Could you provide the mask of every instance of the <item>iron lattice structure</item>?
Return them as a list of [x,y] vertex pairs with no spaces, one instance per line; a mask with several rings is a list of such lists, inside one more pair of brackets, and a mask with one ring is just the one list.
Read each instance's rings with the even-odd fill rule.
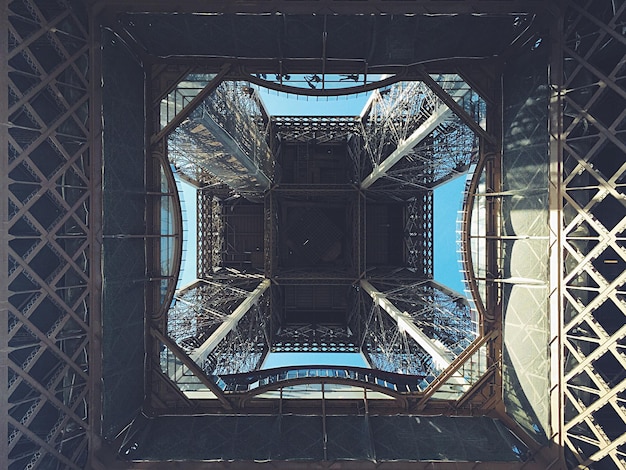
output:
[[[261,457],[278,466],[306,466],[294,460],[391,467],[399,455],[423,469],[430,465],[476,468],[622,468],[624,464],[624,271],[624,122],[626,93],[622,81],[626,44],[623,27],[626,4],[601,0],[546,2],[533,1],[367,2],[272,2],[281,15],[252,15],[266,10],[258,4],[185,2],[177,15],[149,15],[174,8],[165,2],[83,2],[47,0],[5,0],[0,15],[0,85],[0,143],[1,241],[0,300],[1,400],[0,468],[134,468],[167,466],[159,460],[218,460],[234,468]],[[289,76],[303,75],[301,93],[322,96],[339,93],[328,83],[313,77],[342,73],[358,91],[391,90],[379,104],[401,90],[395,82],[411,83],[428,95],[421,110],[451,110],[425,138],[387,160],[424,122],[397,130],[399,115],[385,127],[403,136],[387,149],[376,133],[347,136],[353,185],[373,174],[369,199],[350,214],[357,222],[368,206],[389,199],[426,208],[431,202],[415,197],[415,188],[429,189],[477,161],[486,178],[468,186],[474,198],[495,209],[482,234],[464,239],[466,261],[480,248],[489,253],[484,271],[466,264],[483,309],[478,337],[462,352],[453,352],[472,315],[433,316],[433,296],[443,295],[446,312],[468,311],[445,291],[413,289],[425,249],[433,240],[414,240],[415,219],[408,210],[407,266],[379,266],[346,282],[347,328],[307,325],[278,328],[284,320],[281,300],[308,283],[296,277],[289,289],[266,284],[259,273],[223,266],[221,210],[234,195],[211,171],[180,171],[198,186],[201,212],[214,214],[202,221],[198,278],[216,292],[192,303],[200,315],[176,308],[204,290],[181,291],[172,314],[167,301],[175,286],[177,248],[183,230],[169,217],[178,197],[169,171],[167,139],[220,84],[244,81],[292,92]],[[293,379],[288,372],[251,376],[272,346],[281,348],[301,334],[308,349],[313,336],[340,350],[369,343],[370,359],[388,372],[309,368]],[[256,380],[270,393],[303,383],[319,385],[320,400],[255,400],[250,393]],[[295,141],[327,130],[312,121],[293,125],[286,118],[274,125]],[[522,278],[522,265],[505,261],[530,246],[545,272]],[[263,244],[275,252],[277,212],[265,195]],[[323,400],[337,383],[366,388],[365,399]],[[532,370],[542,372],[535,383],[524,382],[524,357],[515,336],[534,346]],[[269,117],[256,107],[254,124],[275,154],[278,148]],[[455,452],[434,440],[434,426],[450,442],[466,442],[467,436],[489,436]],[[223,440],[225,429],[235,442],[250,442],[259,428],[268,429],[265,438],[241,452]],[[514,296],[534,289],[544,297],[532,297],[533,317]],[[550,224],[540,229],[517,218],[522,208]],[[393,77],[382,85],[366,82],[370,66]],[[424,382],[402,382],[394,373],[407,368]],[[194,55],[196,45],[218,43],[225,48]],[[378,124],[395,112],[371,111],[367,119]],[[260,271],[277,272],[272,256],[265,256]],[[505,426],[523,441],[500,441]],[[366,248],[354,244],[351,255],[367,260]],[[549,172],[530,168],[547,155]],[[442,71],[458,73],[458,79],[437,80]],[[213,337],[196,363],[192,353]],[[202,15],[184,16],[202,9],[227,15]],[[453,157],[433,165],[432,160],[452,150]],[[339,14],[310,17],[322,7]],[[204,442],[203,453],[182,442]],[[461,425],[448,415],[472,415]],[[477,32],[465,44],[460,31]],[[372,398],[387,390],[392,401]],[[499,18],[513,11],[517,15],[506,23]],[[520,131],[527,140],[515,140],[512,130]],[[275,161],[258,159],[258,169]],[[181,325],[168,330],[168,317]],[[417,44],[439,56],[427,57]]]
[[97,268],[91,210],[94,206],[99,183],[92,176],[92,166],[98,162],[91,135],[89,53],[91,37],[89,27],[80,13],[55,3],[25,2],[4,3],[2,17],[2,90],[2,193],[2,334],[2,466],[6,468],[84,468],[88,459],[92,392],[91,339],[98,288],[94,286],[93,276]]
[[[620,126],[625,117],[621,105],[626,95],[618,80],[624,69],[623,61],[625,42],[619,26],[624,16],[625,5],[606,5],[595,9],[588,3],[569,5],[563,24],[563,35],[555,45],[560,61],[555,72],[553,93],[563,114],[562,122],[554,118],[554,130],[558,130],[563,139],[554,138],[553,168],[559,168],[560,191],[555,191],[550,201],[563,217],[551,219],[551,242],[563,247],[561,256],[555,251],[551,260],[557,273],[553,281],[561,288],[551,296],[553,310],[559,303],[562,310],[561,323],[554,317],[554,334],[562,340],[562,374],[558,383],[564,411],[558,422],[563,426],[561,436],[564,446],[572,452],[571,465],[618,468],[626,462],[624,450],[625,435],[616,430],[626,422],[623,403],[626,365],[623,347],[625,305],[621,290],[626,265],[623,246],[624,210],[623,180],[626,169],[624,158],[626,148]],[[604,107],[602,101],[616,99],[615,106]]]

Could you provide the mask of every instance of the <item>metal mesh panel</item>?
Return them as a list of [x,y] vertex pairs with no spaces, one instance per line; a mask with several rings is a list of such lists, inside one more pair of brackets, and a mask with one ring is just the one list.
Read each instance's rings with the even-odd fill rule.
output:
[[623,294],[626,280],[626,252],[623,239],[626,228],[626,209],[623,186],[626,175],[626,140],[624,132],[626,97],[623,80],[626,49],[623,26],[626,16],[626,3],[607,1],[569,1],[564,18],[564,36],[559,44],[562,61],[559,68],[563,74],[554,77],[562,104],[562,172],[563,190],[560,194],[562,207],[562,238],[560,248],[563,254],[560,293],[563,304],[562,330],[563,358],[562,386],[564,441],[571,466],[607,469],[622,468],[626,465],[625,442],[626,417],[623,404],[626,374],[623,346],[626,315],[626,299]]
[[471,418],[404,416],[329,416],[325,418],[321,416],[284,415],[280,416],[215,416],[193,417],[162,417],[137,423],[132,440],[128,440],[124,448],[128,450],[128,458],[135,460],[158,460],[162,459],[181,460],[351,460],[355,459],[382,462],[392,460],[421,461],[472,461],[477,460],[519,462],[519,453],[524,451],[524,446],[496,420],[489,418]]

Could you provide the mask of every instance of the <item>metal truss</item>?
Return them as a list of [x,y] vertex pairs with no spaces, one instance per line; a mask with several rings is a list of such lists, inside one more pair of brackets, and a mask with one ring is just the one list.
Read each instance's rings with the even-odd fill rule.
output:
[[433,234],[434,230],[433,223],[433,195],[431,191],[421,193],[407,202],[404,229],[404,237],[406,248],[406,258],[407,266],[419,273],[425,278],[433,278]]
[[323,325],[298,325],[288,326],[282,327],[274,334],[271,346],[271,352],[358,352],[361,350],[355,342],[356,338],[350,333],[349,329],[343,326],[334,327]]
[[358,133],[360,129],[360,121],[358,117],[340,116],[271,116],[271,123],[273,135],[280,136],[281,140],[287,142],[300,142],[304,143],[315,142],[320,144],[345,141],[351,136]]
[[[170,161],[179,171],[190,179],[198,182],[198,186],[214,184],[218,181],[245,192],[255,192],[255,186],[261,186],[260,191],[267,188],[272,177],[274,162],[266,140],[269,122],[262,104],[253,88],[247,83],[223,81],[216,86],[216,81],[221,78],[216,75],[193,99],[189,104],[171,119],[167,116],[161,119],[171,121],[155,136],[156,141],[168,134],[168,156]],[[251,180],[239,188],[233,186],[238,178],[244,180],[243,174]],[[176,100],[174,104],[165,106],[165,112],[172,106],[176,112]],[[181,121],[185,115],[189,116],[192,121]],[[227,162],[229,157],[234,157],[235,161]],[[180,92],[177,87],[172,93]],[[202,93],[209,89],[211,93]]]
[[[372,170],[361,182],[361,188],[383,189],[408,187],[414,190],[428,190],[467,170],[470,162],[478,159],[478,142],[476,136],[485,134],[486,103],[457,75],[439,75],[434,79],[425,74],[424,79],[429,82],[403,82],[373,93],[363,113],[365,117],[363,132],[365,139],[364,148]],[[453,112],[461,116],[455,118]]]
[[224,240],[224,232],[223,221],[221,216],[222,206],[222,201],[216,196],[215,192],[207,188],[198,188],[197,193],[197,279],[208,279],[222,264],[222,256]]
[[378,290],[367,281],[361,281],[361,286],[379,306],[389,313],[399,326],[400,330],[405,329],[434,360],[442,368],[447,367],[452,361],[454,356],[464,349],[478,336],[470,319],[470,314],[466,299],[460,295],[444,289],[432,281],[423,281],[409,285],[397,286],[382,292]]
[[406,334],[404,328],[398,325],[397,318],[388,313],[384,307],[372,301],[365,329],[365,334],[362,347],[367,353],[368,360],[375,369],[397,372],[414,375],[433,376],[437,375],[436,367],[431,357],[411,336]]
[[24,0],[5,3],[1,16],[4,39],[0,43],[5,68],[0,74],[5,97],[0,102],[3,125],[0,136],[3,152],[0,174],[2,199],[2,275],[0,282],[3,325],[1,333],[3,398],[0,467],[9,469],[28,468],[82,468],[87,459],[88,437],[92,424],[90,408],[92,380],[89,363],[91,343],[91,323],[97,314],[93,311],[92,272],[94,260],[91,175],[94,161],[91,155],[89,109],[90,94],[89,61],[89,33],[81,13],[64,5]]
[[566,457],[571,468],[621,468],[626,465],[626,414],[624,404],[626,362],[623,341],[625,335],[626,305],[623,286],[626,281],[626,253],[623,236],[626,224],[623,183],[626,173],[624,133],[626,90],[622,83],[626,46],[623,29],[626,5],[613,2],[588,2],[568,2],[562,26],[564,34],[553,42],[555,60],[553,77],[552,168],[559,176],[558,184],[551,188],[551,208],[563,216],[551,218],[551,264],[554,270],[551,280],[551,307],[553,312],[562,312],[562,316],[553,315],[553,344],[562,346],[552,348],[554,373],[553,420],[558,423],[557,436],[566,448]]
[[361,180],[365,177],[365,170],[363,162],[364,153],[363,148],[363,140],[361,132],[350,135],[347,140],[347,145],[346,147],[348,155],[352,164],[353,173],[350,179],[351,183],[355,185],[359,185]]
[[[100,446],[100,368],[101,211],[100,122],[100,78],[97,60],[98,41],[90,35],[78,2],[43,0],[9,0],[0,15],[2,61],[0,87],[9,91],[0,97],[0,145],[8,150],[0,161],[1,227],[0,317],[0,384],[7,398],[0,402],[0,413],[8,419],[0,434],[0,468],[84,468],[90,452],[95,462],[107,466],[106,445]],[[580,467],[624,467],[624,422],[624,357],[625,273],[623,180],[625,176],[623,128],[626,93],[621,83],[625,41],[622,29],[625,5],[598,0],[570,2],[553,45],[552,161],[551,216],[552,405],[555,435],[550,438],[566,447],[570,465]],[[388,289],[383,282],[402,278],[395,272],[370,272],[368,277],[397,311],[393,315],[360,293],[349,316],[350,331],[311,325],[281,332],[290,337],[320,338],[319,347],[345,350],[356,336],[369,352],[369,360],[383,370],[409,370],[429,375],[422,390],[402,404],[363,399],[335,403],[266,401],[248,404],[237,411],[267,413],[298,411],[353,414],[414,412],[421,414],[452,414],[499,413],[498,368],[501,352],[497,322],[462,353],[454,349],[473,340],[463,301],[432,285],[405,282]],[[235,408],[214,376],[257,370],[270,346],[295,348],[281,339],[270,303],[275,295],[267,280],[221,268],[217,256],[222,242],[212,216],[203,221],[202,270],[195,285],[179,293],[167,317],[147,319],[152,345],[147,364],[159,373],[147,403],[159,403],[160,412],[210,410],[187,396],[192,392],[211,393],[221,412]],[[417,143],[384,172],[374,189],[389,181],[389,195],[401,188],[427,190],[474,162],[483,118],[469,95],[443,97],[431,83],[425,90],[442,110],[451,109],[424,139],[414,136],[428,116],[403,120],[400,112],[386,126],[394,147],[385,147],[374,133],[364,148],[359,136],[351,138],[351,157],[359,173],[352,183],[360,183],[368,171],[381,164],[413,135]],[[247,74],[228,65],[205,73],[174,59],[147,65],[151,92],[147,113],[151,151],[166,157],[165,140],[224,79]],[[351,2],[324,0],[311,7],[310,2],[274,1],[271,7],[290,13],[309,12],[313,8],[331,12],[488,13],[546,9],[544,1],[385,2],[379,1]],[[249,128],[259,129],[258,135],[242,144],[247,155],[269,134],[268,120],[246,83],[231,96],[254,120],[222,123],[225,128],[250,137]],[[217,210],[219,180],[210,171],[196,167],[173,144],[169,153],[189,181],[208,190],[200,194],[202,209]],[[192,1],[181,5],[156,0],[106,3],[112,10],[162,11],[207,9],[206,3]],[[427,342],[452,353],[440,376],[433,375],[442,368],[407,333],[411,324],[427,336]],[[225,1],[211,3],[212,12],[259,10],[262,6]],[[288,282],[333,281],[332,273],[296,273]],[[254,161],[271,177],[273,159],[260,157]],[[405,241],[409,252],[432,242],[409,238]],[[265,206],[266,228],[276,224],[275,212]],[[469,462],[471,468],[501,468],[498,464]],[[506,468],[535,468],[539,463],[506,464]],[[426,228],[409,220],[409,233]],[[194,351],[208,344],[201,355],[193,359]],[[271,262],[266,260],[266,273],[273,274]],[[420,100],[406,101],[408,111]],[[269,70],[275,62],[259,60]],[[136,463],[137,468],[162,464]],[[453,148],[460,138],[463,149]],[[433,465],[416,463],[415,469]]]
[[176,293],[174,301],[167,314],[167,330],[161,332],[155,323],[152,330],[156,339],[162,343],[160,354],[161,370],[183,391],[207,390],[213,392],[224,404],[228,404],[211,376],[247,372],[258,369],[269,348],[269,296],[263,295],[269,287],[269,280],[264,280],[254,288],[254,278],[243,276],[237,277],[234,272],[230,276],[208,280],[199,280],[190,286]]
[[[470,324],[455,316],[453,312],[460,308],[454,303],[465,300],[442,287],[423,282],[416,285],[405,285],[397,291],[405,291],[414,301],[422,302],[423,309],[419,311],[407,304],[406,294],[393,299],[393,289],[388,293],[393,300],[366,281],[361,281],[362,288],[371,298],[371,302],[360,300],[367,310],[366,324],[362,328],[361,347],[373,368],[422,377],[417,384],[415,400],[410,399],[410,409],[424,410],[430,398],[449,400],[450,406],[460,410],[469,403],[479,408],[494,402],[497,398],[493,390],[495,379],[494,373],[498,363],[498,335],[493,332],[484,337],[477,338]],[[418,299],[426,290],[430,291],[425,295],[438,297],[440,301]],[[427,312],[434,304],[437,311],[432,315]],[[448,345],[444,344],[436,330],[443,334]],[[469,338],[476,338],[470,345]],[[457,340],[456,346],[449,346]],[[405,312],[399,309],[406,306]]]
[[176,292],[173,303],[168,312],[167,325],[167,333],[173,340],[191,354],[202,345],[237,307],[245,299],[250,295],[250,279],[233,277],[223,279],[200,279],[189,286]]

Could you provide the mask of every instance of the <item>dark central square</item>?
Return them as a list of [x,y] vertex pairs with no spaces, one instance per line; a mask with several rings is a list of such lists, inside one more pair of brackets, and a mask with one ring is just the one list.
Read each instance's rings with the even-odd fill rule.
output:
[[346,211],[345,207],[319,206],[314,203],[304,206],[294,203],[286,206],[285,241],[282,255],[285,267],[312,267],[326,265],[336,265],[342,262],[346,243],[345,236],[345,225]]

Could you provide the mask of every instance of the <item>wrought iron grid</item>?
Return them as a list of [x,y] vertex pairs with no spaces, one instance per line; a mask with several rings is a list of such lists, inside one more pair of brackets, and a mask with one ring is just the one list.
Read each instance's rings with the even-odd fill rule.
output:
[[568,2],[563,24],[564,34],[558,46],[562,55],[562,77],[556,77],[555,94],[562,106],[562,129],[560,137],[562,148],[562,250],[563,256],[561,294],[563,310],[561,338],[563,350],[562,402],[564,407],[562,437],[567,450],[569,464],[578,468],[623,468],[626,464],[626,417],[624,397],[626,390],[626,357],[624,347],[626,308],[624,285],[626,281],[626,251],[624,241],[626,226],[626,207],[623,183],[626,177],[626,135],[623,130],[626,117],[626,90],[623,85],[626,55],[626,41],[624,34],[626,6],[623,2]]
[[8,196],[7,239],[8,275],[6,279],[8,320],[3,335],[8,345],[8,389],[3,393],[8,403],[8,434],[0,465],[4,468],[82,468],[87,461],[89,422],[90,378],[89,357],[91,282],[90,208],[92,192],[90,188],[89,71],[89,34],[82,12],[69,7],[67,2],[16,0],[8,3],[8,27],[3,34],[8,35],[8,80],[7,185],[3,187],[3,195]]
[[222,201],[218,196],[222,196],[230,190],[217,188],[213,190],[209,188],[197,188],[197,219],[198,223],[197,230],[197,279],[206,279],[210,277],[216,269],[222,266],[222,256],[224,241],[223,237],[224,235],[223,221],[221,216],[222,206]]

